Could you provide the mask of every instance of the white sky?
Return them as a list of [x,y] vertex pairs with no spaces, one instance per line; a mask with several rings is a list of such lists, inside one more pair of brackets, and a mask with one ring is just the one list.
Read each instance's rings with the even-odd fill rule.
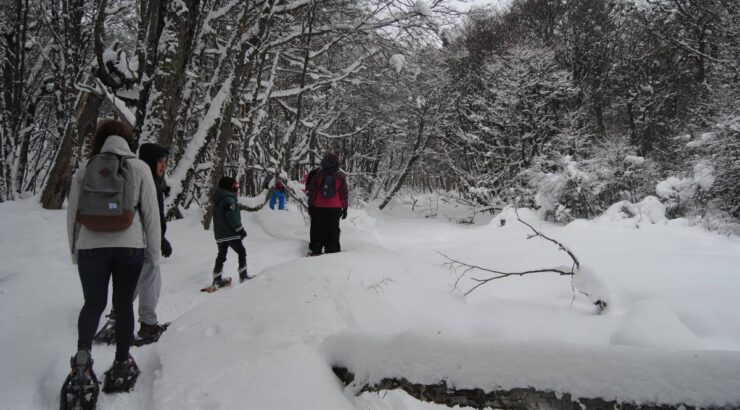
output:
[[511,0],[450,0],[450,4],[459,9],[464,10],[479,6],[487,6],[504,7],[509,4]]

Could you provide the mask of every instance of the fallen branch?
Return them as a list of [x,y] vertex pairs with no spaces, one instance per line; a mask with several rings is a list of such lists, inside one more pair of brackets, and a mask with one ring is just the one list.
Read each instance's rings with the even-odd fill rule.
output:
[[[561,250],[568,254],[572,261],[571,270],[566,270],[559,268],[544,268],[513,272],[505,272],[476,265],[472,265],[462,261],[454,259],[440,252],[437,252],[446,259],[445,265],[455,272],[462,269],[455,282],[455,288],[459,290],[459,283],[469,272],[479,270],[477,271],[489,272],[497,275],[486,278],[469,278],[477,283],[463,294],[468,295],[483,285],[495,280],[501,279],[512,276],[522,276],[530,274],[551,272],[556,273],[562,276],[569,276],[574,277],[577,271],[581,268],[581,264],[576,256],[567,246],[556,240],[541,233],[531,225],[521,219],[516,208],[515,212],[518,221],[530,228],[534,233],[527,236],[527,239],[540,237],[554,244]],[[601,313],[606,309],[607,303],[605,300],[594,298],[593,302]],[[593,296],[581,289],[576,289],[572,284],[572,288],[589,297]]]
[[571,275],[574,269],[580,268],[580,264],[577,258],[571,250],[561,243],[543,234],[527,223],[520,218],[517,210],[515,208],[515,212],[518,221],[530,228],[534,233],[528,236],[527,239],[531,239],[535,237],[541,237],[557,245],[559,249],[565,252],[572,258],[573,262],[573,267],[571,270]]
[[444,264],[452,268],[450,269],[456,270],[460,267],[466,268],[456,281],[455,286],[457,288],[460,280],[464,277],[465,274],[471,270],[479,270],[494,273],[500,275],[484,279],[472,278],[470,279],[479,283],[464,293],[466,296],[473,291],[484,284],[497,279],[500,279],[511,276],[523,276],[527,274],[549,272],[557,273],[561,275],[574,275],[573,271],[568,272],[554,268],[529,270],[520,272],[504,272],[468,264],[464,262],[453,259],[446,255],[439,252],[437,252],[449,261]]

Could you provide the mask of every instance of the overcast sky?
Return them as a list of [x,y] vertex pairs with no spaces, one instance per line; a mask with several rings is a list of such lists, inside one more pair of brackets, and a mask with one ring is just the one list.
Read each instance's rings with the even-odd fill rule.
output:
[[464,10],[476,6],[493,6],[500,7],[508,5],[510,2],[510,0],[450,0],[449,3],[457,8]]

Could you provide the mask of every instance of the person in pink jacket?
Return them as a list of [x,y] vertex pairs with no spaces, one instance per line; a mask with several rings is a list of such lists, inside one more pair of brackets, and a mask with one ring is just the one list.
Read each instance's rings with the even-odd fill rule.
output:
[[323,252],[328,253],[341,252],[339,219],[346,219],[349,204],[348,197],[349,190],[346,175],[339,170],[339,159],[335,153],[326,153],[318,169],[311,176],[307,184],[312,235],[310,247],[311,255],[319,255]]

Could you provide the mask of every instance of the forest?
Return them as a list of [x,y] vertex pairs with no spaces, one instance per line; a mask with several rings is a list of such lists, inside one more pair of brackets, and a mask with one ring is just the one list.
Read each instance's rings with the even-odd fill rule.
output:
[[[0,4],[0,202],[36,196],[47,210],[63,208],[73,172],[88,155],[91,134],[100,120],[115,117],[131,125],[140,143],[155,142],[169,148],[167,215],[174,219],[190,206],[203,208],[205,228],[209,225],[208,203],[217,181],[223,174],[240,178],[243,196],[258,196],[266,174],[297,182],[329,151],[337,152],[350,181],[353,206],[385,207],[403,192],[437,192],[478,212],[493,212],[511,204],[539,209],[546,219],[561,222],[594,217],[618,201],[636,203],[648,197],[658,198],[671,218],[682,217],[720,232],[740,232],[740,4],[735,0],[513,0],[505,9],[481,8],[462,11],[443,0],[8,0]],[[302,194],[293,183],[289,196],[302,204]]]

